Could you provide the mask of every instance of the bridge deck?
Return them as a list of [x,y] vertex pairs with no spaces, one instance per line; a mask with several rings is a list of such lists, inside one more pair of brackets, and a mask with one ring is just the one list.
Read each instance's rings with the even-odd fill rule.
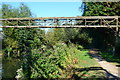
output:
[[0,19],[1,24],[0,22],[0,24],[3,26],[0,26],[1,27],[33,27],[48,28],[63,27],[120,27],[120,16],[80,16],[76,17],[39,17],[33,18],[35,17],[25,18],[12,18]]

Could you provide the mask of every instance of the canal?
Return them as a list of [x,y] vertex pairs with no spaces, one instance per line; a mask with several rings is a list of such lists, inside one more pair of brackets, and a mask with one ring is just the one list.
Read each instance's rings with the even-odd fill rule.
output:
[[2,60],[2,79],[15,79],[15,76],[18,74],[16,73],[17,69],[19,69],[21,67],[21,63],[20,59],[14,58],[7,58],[7,59],[3,57]]

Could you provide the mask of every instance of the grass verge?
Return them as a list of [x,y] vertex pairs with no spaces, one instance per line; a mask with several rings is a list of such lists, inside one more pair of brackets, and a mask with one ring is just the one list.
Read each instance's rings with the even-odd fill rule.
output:
[[105,77],[105,76],[104,72],[100,69],[96,69],[99,67],[100,68],[101,66],[88,54],[88,50],[83,50],[81,51],[76,48],[77,47],[72,47],[71,49],[70,47],[68,51],[67,49],[68,55],[67,61],[63,64],[65,64],[65,69],[67,69],[63,71],[63,76],[61,77],[65,76],[63,77],[72,78],[76,78],[74,77],[81,78],[87,78],[89,79],[92,78],[90,79],[95,78],[93,79],[97,78],[101,78]]

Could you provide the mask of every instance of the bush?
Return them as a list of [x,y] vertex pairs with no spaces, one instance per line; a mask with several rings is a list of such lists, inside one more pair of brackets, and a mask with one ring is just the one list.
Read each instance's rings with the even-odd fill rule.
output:
[[80,45],[78,45],[77,48],[78,49],[82,50],[84,47]]
[[[34,79],[39,78],[48,79],[55,78],[59,78],[61,73],[62,72],[60,72],[63,67],[64,67],[64,63],[66,60],[65,58],[67,54],[66,49],[68,48],[67,45],[61,42],[56,44],[53,46],[53,49],[47,49],[47,48],[46,46],[42,47],[40,48],[42,49],[36,49],[32,50],[32,58],[31,62],[33,62],[31,66],[31,70],[32,74],[31,72],[31,77],[29,78],[36,78]],[[20,74],[22,74],[21,72],[17,74],[20,76],[24,76]],[[25,66],[25,65],[26,64],[22,65]],[[23,71],[22,71],[23,73],[25,72]]]

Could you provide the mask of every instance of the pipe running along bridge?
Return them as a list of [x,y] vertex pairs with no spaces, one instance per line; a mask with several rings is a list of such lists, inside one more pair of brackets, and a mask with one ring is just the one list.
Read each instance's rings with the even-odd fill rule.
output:
[[10,18],[0,19],[0,24],[1,24],[0,26],[1,28],[6,27],[6,28],[11,27],[21,27],[36,28],[36,27],[43,28],[52,28],[67,27],[71,27],[69,28],[76,27],[106,27],[110,28],[114,27],[119,28],[120,26],[120,16],[79,16],[77,17],[41,17],[33,18],[35,17],[25,18]]

